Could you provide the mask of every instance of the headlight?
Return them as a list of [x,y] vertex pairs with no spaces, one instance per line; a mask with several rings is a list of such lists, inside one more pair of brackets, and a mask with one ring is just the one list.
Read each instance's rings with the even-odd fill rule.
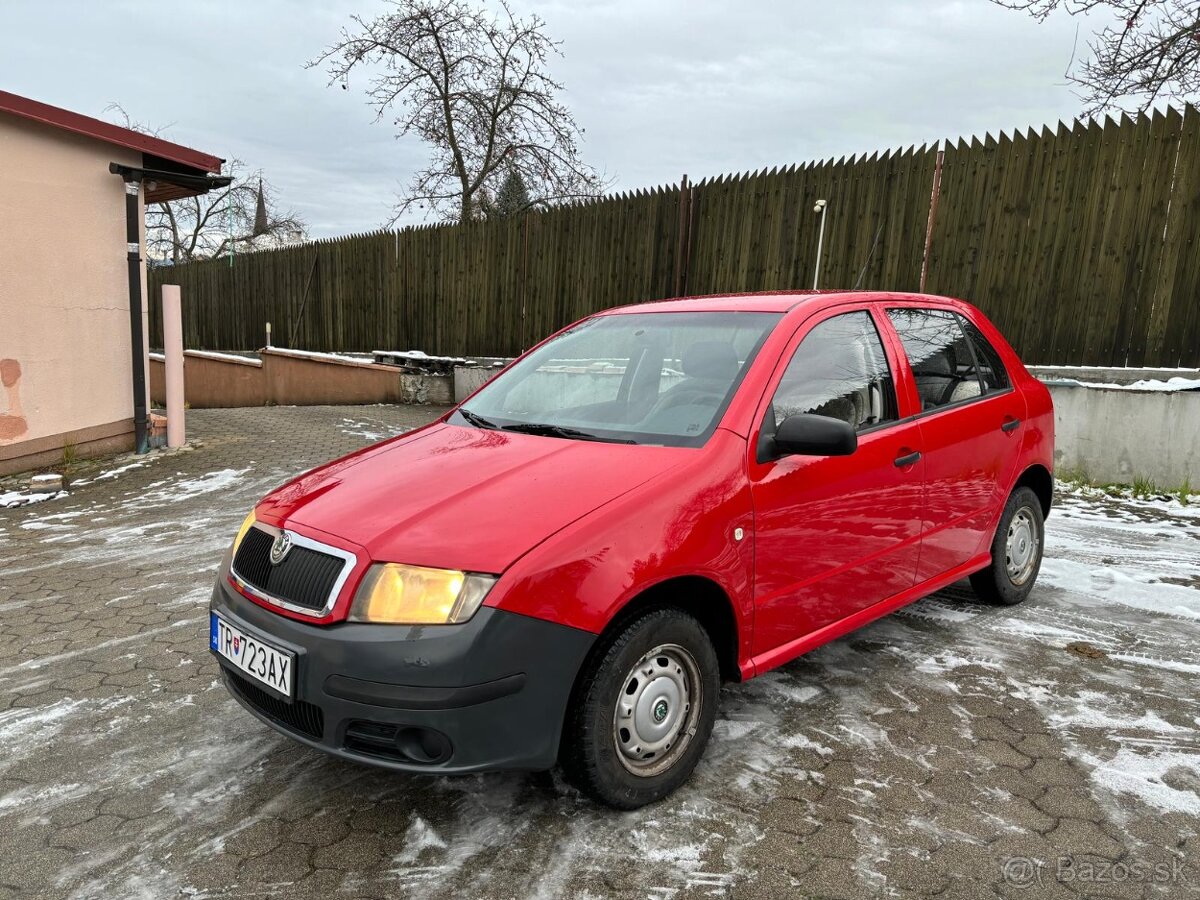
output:
[[455,624],[465,622],[473,616],[496,580],[493,576],[464,573],[460,571],[428,568],[388,563],[373,565],[368,571],[356,594],[348,617],[350,621],[395,624]]
[[239,546],[250,528],[255,524],[256,520],[253,509],[247,516],[241,525],[237,533],[231,548],[231,553],[236,554]]

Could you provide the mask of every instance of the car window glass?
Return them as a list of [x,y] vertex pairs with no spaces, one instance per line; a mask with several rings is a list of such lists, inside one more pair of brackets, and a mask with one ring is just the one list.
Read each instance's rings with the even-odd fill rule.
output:
[[933,409],[981,396],[982,389],[974,355],[956,316],[952,313],[941,310],[906,308],[889,309],[888,314],[899,335],[913,371],[923,410]]
[[815,326],[803,340],[790,361],[772,401],[772,408],[777,424],[793,414],[810,413],[839,418],[859,430],[897,419],[894,383],[880,337],[868,312],[860,311],[833,317]]
[[593,317],[570,328],[533,351],[480,390],[467,405],[470,412],[499,428],[551,427],[585,432],[587,437],[676,445],[698,445],[717,425],[746,369],[780,316],[771,312],[699,311],[671,313],[626,313]]
[[959,322],[975,350],[975,356],[986,391],[1003,390],[1009,388],[1009,380],[1001,358],[998,353],[976,325],[964,317],[958,316]]

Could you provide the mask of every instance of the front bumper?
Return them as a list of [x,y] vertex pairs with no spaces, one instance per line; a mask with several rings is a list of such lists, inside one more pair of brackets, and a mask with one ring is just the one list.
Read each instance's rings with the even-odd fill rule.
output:
[[280,616],[245,599],[228,585],[222,574],[213,592],[211,608],[232,624],[296,655],[294,698],[290,703],[270,695],[216,656],[231,694],[249,711],[284,734],[341,758],[407,772],[454,774],[500,769],[540,770],[554,766],[564,716],[575,677],[596,636],[586,631],[484,606],[463,625],[403,626],[348,623],[317,627]]

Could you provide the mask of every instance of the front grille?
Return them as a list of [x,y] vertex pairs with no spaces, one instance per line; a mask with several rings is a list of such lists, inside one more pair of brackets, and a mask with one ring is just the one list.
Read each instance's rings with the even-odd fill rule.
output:
[[244,678],[228,669],[223,669],[232,691],[268,718],[283,726],[317,740],[322,738],[324,729],[323,712],[318,706],[302,701],[286,702],[271,694]]
[[304,609],[317,612],[325,608],[345,562],[342,558],[313,549],[294,544],[283,560],[277,565],[270,562],[270,552],[274,537],[252,526],[244,536],[233,562],[234,571],[242,580],[263,593]]

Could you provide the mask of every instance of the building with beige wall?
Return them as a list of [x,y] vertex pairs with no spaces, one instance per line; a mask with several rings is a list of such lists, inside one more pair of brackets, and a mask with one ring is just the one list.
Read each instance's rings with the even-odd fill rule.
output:
[[[144,203],[198,194],[221,182],[208,173],[219,173],[222,160],[173,143],[0,91],[0,475],[59,462],[67,446],[78,456],[134,448],[137,408],[135,401],[131,275],[143,314],[141,366],[146,369]],[[127,187],[137,205],[127,210]],[[131,227],[139,237],[135,245],[128,242]]]

